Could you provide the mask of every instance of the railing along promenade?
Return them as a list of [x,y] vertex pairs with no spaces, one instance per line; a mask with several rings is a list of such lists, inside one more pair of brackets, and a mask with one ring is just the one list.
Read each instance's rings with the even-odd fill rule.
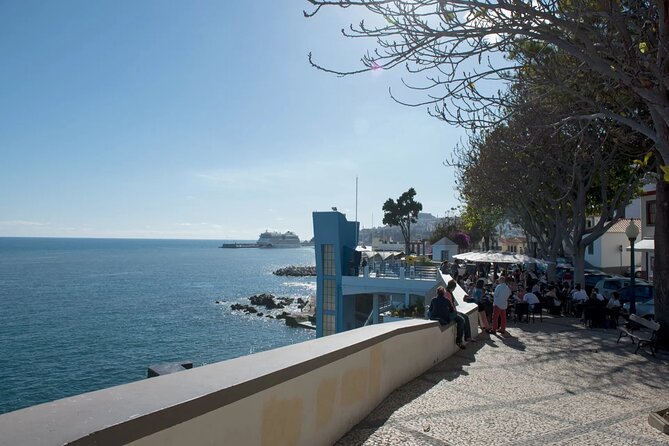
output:
[[438,268],[434,266],[427,266],[419,265],[411,267],[412,266],[394,265],[378,265],[376,266],[368,266],[362,269],[357,275],[360,276],[382,278],[399,278],[429,280],[433,280],[435,279]]

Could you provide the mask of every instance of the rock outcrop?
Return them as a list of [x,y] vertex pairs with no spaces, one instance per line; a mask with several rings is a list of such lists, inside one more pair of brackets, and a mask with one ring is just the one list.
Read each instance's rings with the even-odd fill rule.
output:
[[290,276],[299,277],[316,276],[316,266],[300,266],[292,265],[287,267],[281,268],[272,273],[278,276]]
[[[269,293],[263,293],[249,297],[250,305],[239,303],[235,303],[230,306],[231,310],[238,311],[248,314],[254,314],[259,317],[266,317],[285,320],[286,325],[291,326],[297,326],[306,321],[316,322],[313,317],[315,313],[315,300],[313,296],[306,300],[301,298],[276,297]],[[295,312],[281,311],[279,314],[277,311],[269,312],[272,310],[283,310],[286,306],[293,305],[300,311]],[[258,307],[263,307],[268,310],[265,312],[260,312]],[[217,304],[224,304],[224,301],[216,301]]]

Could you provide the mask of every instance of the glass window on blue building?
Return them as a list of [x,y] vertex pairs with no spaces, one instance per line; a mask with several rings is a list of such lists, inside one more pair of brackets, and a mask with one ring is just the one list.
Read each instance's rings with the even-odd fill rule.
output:
[[323,279],[323,311],[329,311],[336,312],[336,284],[335,280],[331,279]]
[[335,276],[335,267],[334,244],[322,244],[323,268],[323,276]]
[[335,324],[335,315],[329,314],[325,314],[323,317],[323,331],[322,329],[323,336],[326,336],[331,335],[336,333]]
[[323,288],[322,293],[323,316],[322,325],[322,337],[336,333],[336,305],[337,297],[336,290],[335,250],[333,244],[322,244],[322,250],[323,280],[322,284]]

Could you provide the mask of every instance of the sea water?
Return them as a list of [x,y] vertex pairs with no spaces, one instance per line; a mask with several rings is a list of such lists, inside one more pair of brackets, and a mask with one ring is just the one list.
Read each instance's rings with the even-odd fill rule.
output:
[[290,249],[219,249],[219,241],[24,238],[0,238],[0,361],[0,414],[44,402],[145,378],[148,365],[189,360],[199,366],[315,338],[315,331],[286,327],[283,321],[231,311],[230,304],[237,302],[248,303],[247,296],[267,292],[282,297],[307,298],[315,293],[315,278],[289,278],[272,275],[273,270],[290,265],[314,265],[314,247]]

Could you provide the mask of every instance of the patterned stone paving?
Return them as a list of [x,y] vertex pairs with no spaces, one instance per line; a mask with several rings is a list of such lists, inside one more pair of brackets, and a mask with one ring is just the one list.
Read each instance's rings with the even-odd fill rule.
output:
[[669,407],[669,354],[661,352],[654,358],[646,353],[635,355],[629,338],[616,345],[618,330],[583,328],[575,318],[545,318],[542,322],[512,324],[506,337],[481,334],[476,342],[392,393],[370,415],[339,441],[337,445],[625,445],[669,445],[669,436],[655,430],[646,423],[649,412]]

